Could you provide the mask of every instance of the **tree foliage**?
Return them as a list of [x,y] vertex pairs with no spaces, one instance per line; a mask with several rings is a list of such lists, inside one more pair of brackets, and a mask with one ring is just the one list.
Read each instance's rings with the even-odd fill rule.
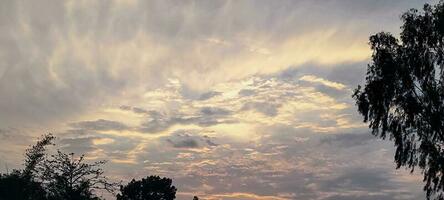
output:
[[25,162],[24,160],[25,169],[23,170],[23,174],[27,176],[35,176],[34,172],[37,172],[37,169],[39,165],[40,164],[44,161],[46,154],[46,147],[49,145],[54,145],[53,140],[56,138],[51,134],[47,134],[42,136],[37,142],[37,143],[25,151]]
[[444,67],[444,2],[442,1],[435,6],[425,5],[422,12],[412,9],[402,15],[403,23],[399,40],[389,33],[382,32],[370,37],[370,44],[373,52],[372,61],[368,66],[365,87],[358,86],[353,96],[358,107],[358,111],[363,115],[364,121],[368,122],[373,134],[382,138],[393,140],[396,148],[395,159],[398,168],[407,167],[413,172],[416,166],[420,168],[424,176],[425,189],[428,199],[444,199]]
[[29,178],[29,176],[24,176],[22,171],[14,170],[13,172],[6,174],[0,174],[0,200],[46,200],[46,192],[43,188],[40,183],[34,180]]
[[54,136],[50,134],[44,136],[34,145],[25,151],[24,170],[14,170],[13,172],[5,174],[0,174],[0,200],[58,200],[62,199],[69,200],[96,200],[100,199],[93,193],[98,189],[103,189],[110,192],[114,190],[116,184],[112,183],[104,176],[104,172],[101,167],[106,161],[99,161],[91,164],[85,163],[84,156],[75,157],[73,153],[67,154],[60,151],[53,155],[49,156],[46,151],[46,147],[53,144]]
[[122,193],[117,195],[117,200],[172,200],[176,198],[175,194],[177,190],[172,184],[172,180],[168,178],[161,178],[158,176],[151,176],[138,180],[133,180],[129,182],[126,186],[121,186],[120,191]]
[[25,168],[22,170],[14,170],[13,172],[5,174],[0,174],[0,199],[15,200],[42,200],[46,199],[47,194],[42,185],[38,176],[38,172],[37,168],[44,160],[46,146],[53,144],[54,136],[50,134],[46,134],[37,143],[26,150],[25,155],[25,159],[24,164]]
[[[55,138],[53,135],[49,134],[43,136],[37,143],[25,151],[24,170],[14,170],[10,173],[0,174],[0,200],[101,200],[95,193],[98,190],[104,190],[113,193],[117,185],[108,180],[102,168],[106,161],[98,161],[90,164],[85,162],[85,156],[76,157],[73,153],[67,154],[58,150],[56,154],[48,155],[46,149],[48,145],[52,145]],[[177,189],[172,184],[172,180],[168,178],[161,178],[158,176],[150,176],[140,180],[133,180],[125,186],[120,187],[121,194],[117,195],[117,200],[174,200]],[[199,199],[195,196],[194,199]]]
[[103,174],[104,172],[101,166],[107,162],[103,161],[100,161],[89,164],[84,162],[84,157],[83,155],[78,158],[75,157],[73,153],[68,154],[58,151],[56,155],[51,155],[51,159],[47,159],[43,164],[43,171],[42,178],[47,188],[49,199],[70,199],[74,200],[93,199],[99,199],[94,194],[94,190],[101,189],[111,192],[114,191],[115,184],[111,183]]

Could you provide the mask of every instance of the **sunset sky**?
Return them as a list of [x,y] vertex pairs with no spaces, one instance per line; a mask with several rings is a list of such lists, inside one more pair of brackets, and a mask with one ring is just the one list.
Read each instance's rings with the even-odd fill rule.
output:
[[57,137],[57,148],[67,152],[85,154],[89,161],[107,159],[106,172],[113,180],[127,180],[152,175],[169,176],[178,188],[178,200],[191,200],[195,194],[205,200],[330,200],[369,199],[388,200],[425,198],[422,189],[422,178],[418,173],[410,174],[405,169],[395,170],[393,159],[393,143],[373,137],[357,112],[351,94],[358,84],[362,84],[371,54],[367,37],[382,30],[398,34],[401,23],[399,15],[410,8],[422,8],[423,3],[436,1],[412,0],[286,0],[181,1],[107,0],[36,1],[0,0],[0,172],[22,167],[24,149],[35,142],[39,135],[51,132]]

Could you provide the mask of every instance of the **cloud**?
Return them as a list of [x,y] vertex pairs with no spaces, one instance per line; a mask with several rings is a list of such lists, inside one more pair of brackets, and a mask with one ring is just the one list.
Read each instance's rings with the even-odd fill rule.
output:
[[247,103],[243,105],[242,110],[250,110],[252,109],[265,115],[270,116],[276,116],[277,114],[277,107],[279,107],[279,105],[276,105],[264,102],[247,102]]
[[387,173],[386,169],[373,169],[369,168],[365,169],[359,168],[354,169],[347,169],[349,171],[339,176],[324,182],[321,187],[323,187],[329,191],[339,191],[344,188],[351,191],[356,191],[377,192],[383,190],[388,190],[396,188],[396,183],[390,181],[393,181],[389,177],[393,175]]
[[347,87],[343,84],[331,81],[321,78],[311,75],[303,75],[299,80],[315,83],[318,83],[326,86],[332,88],[339,90],[345,89]]
[[127,105],[123,105],[119,107],[121,110],[126,111],[131,111],[135,113],[136,114],[148,114],[151,112],[149,111],[148,111],[142,108],[136,107],[132,107]]
[[193,124],[204,127],[227,123],[233,123],[236,121],[230,118],[231,112],[227,109],[212,107],[202,107],[194,112],[185,114],[186,113],[175,113],[170,116],[166,114],[155,111],[149,112],[150,119],[142,123],[139,129],[140,131],[150,133],[154,133],[166,130],[171,127],[178,124],[183,125]]
[[221,194],[217,194],[206,196],[206,198],[211,200],[222,199],[243,199],[262,200],[288,200],[288,198],[284,198],[276,196],[267,196],[257,195],[253,193],[242,193],[238,192],[240,193],[231,193]]
[[213,142],[211,137],[204,135],[199,134],[199,131],[195,130],[179,130],[174,132],[164,140],[169,143],[174,147],[177,148],[191,149],[196,148],[201,148],[206,146],[209,147],[215,147],[219,145]]
[[222,94],[221,92],[209,91],[211,92],[207,92],[200,95],[199,100],[207,100],[211,98]]
[[241,90],[240,90],[238,94],[240,95],[238,96],[250,96],[255,94],[255,91],[250,89],[243,89]]
[[206,142],[207,145],[215,147],[216,146],[218,146],[218,144],[217,144],[211,140],[212,139],[208,136],[204,135],[203,137],[205,142]]
[[356,146],[364,145],[371,141],[377,139],[372,134],[368,133],[362,134],[363,133],[358,133],[356,134],[337,134],[333,136],[330,136],[323,138],[320,140],[321,144],[337,145],[346,148]]
[[172,141],[171,139],[167,139],[167,142],[171,143],[174,147],[179,148],[198,148],[199,146],[197,141],[189,138],[187,138],[182,140],[176,141]]
[[64,138],[60,140],[60,144],[58,145],[61,145],[64,152],[65,151],[71,153],[79,154],[81,155],[90,153],[93,151],[98,149],[98,148],[94,143],[93,141],[99,138],[95,137],[80,137],[78,138]]
[[[310,61],[322,63],[331,63],[360,60],[369,56],[365,42],[358,42],[358,38],[343,35],[353,35],[354,30],[343,29],[347,34],[335,31],[333,25],[325,30],[311,26],[302,26],[297,10],[302,6],[311,6],[309,2],[294,3],[289,1],[282,4],[263,2],[261,7],[252,2],[236,3],[224,2],[197,4],[165,2],[137,1],[133,4],[121,4],[116,1],[102,2],[59,2],[46,6],[34,3],[13,2],[9,1],[1,6],[5,11],[0,25],[7,31],[2,32],[2,44],[1,57],[5,58],[0,67],[0,92],[3,97],[0,106],[4,114],[0,116],[1,121],[9,124],[24,120],[34,123],[63,120],[103,104],[123,97],[137,90],[160,88],[171,77],[178,78],[190,88],[202,91],[218,83],[244,78],[254,74],[275,72],[293,65],[298,65]],[[218,93],[208,93],[201,96],[202,100]],[[303,41],[314,41],[318,46],[310,44]],[[305,27],[305,32],[296,27]],[[337,43],[333,38],[344,41]],[[243,37],[249,34],[256,37]],[[271,6],[276,9],[264,9]],[[231,13],[228,19],[226,13]],[[289,12],[294,14],[282,14]]]
[[22,151],[35,140],[36,136],[49,131],[56,133],[64,150],[86,153],[91,160],[105,158],[110,160],[109,166],[111,177],[121,180],[146,176],[146,172],[172,177],[182,192],[199,193],[210,199],[367,199],[371,198],[392,199],[417,199],[421,198],[420,178],[400,178],[394,175],[392,163],[393,145],[373,139],[370,134],[362,134],[368,129],[357,114],[349,91],[362,82],[371,53],[367,45],[369,34],[383,30],[397,34],[400,26],[399,14],[409,8],[422,6],[422,1],[392,1],[338,0],[228,1],[141,1],[137,0],[30,2],[4,0],[0,9],[0,160],[20,167]]
[[211,107],[204,107],[200,109],[200,112],[205,116],[226,116],[231,114],[231,112],[229,110],[221,108]]
[[113,130],[117,131],[128,130],[129,128],[128,126],[120,122],[102,119],[97,119],[99,120],[89,121],[84,121],[72,123],[69,124],[72,128],[88,130],[99,131],[104,131]]

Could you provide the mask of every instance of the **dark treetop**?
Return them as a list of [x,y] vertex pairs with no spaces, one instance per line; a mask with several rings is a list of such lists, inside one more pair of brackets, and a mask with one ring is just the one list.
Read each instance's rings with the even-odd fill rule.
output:
[[171,200],[175,199],[177,189],[172,184],[172,180],[168,178],[161,178],[158,176],[149,176],[138,181],[134,180],[134,179],[125,186],[121,186],[120,191],[122,193],[117,195],[117,200]]
[[425,189],[428,199],[444,199],[444,73],[444,0],[438,4],[434,6],[425,4],[423,13],[412,9],[402,15],[403,24],[399,40],[390,34],[382,32],[370,37],[370,44],[373,51],[372,61],[368,66],[365,87],[358,86],[353,96],[360,112],[364,116],[364,121],[368,122],[373,134],[384,139],[387,138],[393,140],[396,148],[395,159],[398,168],[403,167],[409,168],[413,172],[416,166],[421,169],[424,176]]

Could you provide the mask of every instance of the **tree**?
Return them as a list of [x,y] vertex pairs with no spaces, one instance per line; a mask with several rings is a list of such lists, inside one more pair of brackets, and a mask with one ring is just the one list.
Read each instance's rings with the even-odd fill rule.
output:
[[46,199],[46,192],[37,176],[37,170],[38,166],[44,159],[45,154],[46,146],[51,145],[54,138],[51,134],[47,134],[42,137],[35,145],[26,150],[25,155],[25,163],[24,161],[25,169],[23,170],[13,170],[13,172],[6,174],[0,174],[0,199],[17,200],[42,200]]
[[100,199],[94,195],[94,190],[99,189],[105,190],[109,192],[114,192],[115,184],[110,182],[103,174],[104,172],[100,167],[107,162],[103,161],[99,161],[91,164],[84,163],[84,157],[83,155],[78,158],[75,157],[73,153],[68,154],[58,151],[56,155],[51,155],[52,159],[47,159],[43,164],[42,177],[48,191],[49,199],[64,199],[77,200]]
[[426,4],[422,12],[412,9],[402,15],[403,23],[399,40],[390,34],[382,32],[370,37],[370,44],[373,52],[372,61],[368,66],[365,87],[358,86],[353,96],[360,112],[371,129],[373,134],[384,139],[393,140],[396,148],[394,158],[398,168],[405,167],[413,172],[418,166],[423,174],[427,199],[444,199],[444,1],[440,1],[437,5],[433,6]]
[[47,157],[46,147],[53,144],[54,136],[50,134],[44,136],[34,145],[26,150],[24,166],[24,170],[15,170],[11,173],[5,174],[0,174],[0,200],[57,200],[61,199],[72,200],[95,200],[100,199],[93,193],[97,189],[103,189],[113,193],[116,184],[112,183],[104,176],[104,172],[101,167],[106,161],[100,161],[90,164],[84,162],[84,156],[76,158],[73,153],[67,154],[57,151],[57,154]]
[[46,192],[43,188],[40,183],[33,180],[28,177],[23,176],[23,172],[18,170],[14,170],[13,172],[6,174],[0,174],[0,200],[46,200]]
[[135,181],[134,179],[125,186],[121,186],[120,189],[121,194],[117,194],[117,200],[172,200],[176,198],[175,194],[177,190],[172,184],[172,180],[168,178],[161,178],[158,176],[151,176]]
[[37,142],[37,143],[25,151],[25,168],[22,173],[26,176],[30,176],[35,177],[38,170],[38,166],[44,161],[46,154],[46,147],[50,145],[54,145],[53,140],[56,138],[51,134],[46,134],[41,137]]

